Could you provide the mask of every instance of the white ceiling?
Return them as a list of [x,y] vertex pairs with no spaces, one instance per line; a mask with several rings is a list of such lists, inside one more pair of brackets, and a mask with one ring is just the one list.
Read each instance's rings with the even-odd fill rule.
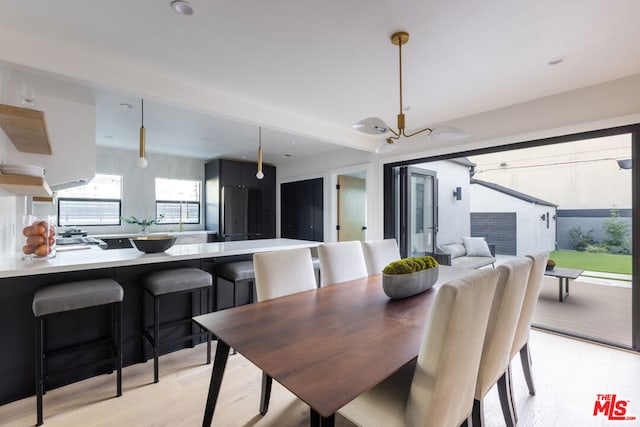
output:
[[[205,159],[220,156],[255,159],[259,125],[263,127],[264,160],[271,163],[286,161],[285,154],[300,158],[344,146],[372,152],[382,138],[364,135],[351,129],[351,125],[364,117],[377,116],[393,126],[398,109],[398,50],[389,40],[391,33],[403,29],[410,33],[410,42],[403,48],[404,94],[408,130],[447,122],[640,73],[640,2],[636,0],[588,0],[540,1],[410,0],[241,1],[191,0],[196,14],[182,17],[171,10],[169,0],[105,1],[68,0],[61,2],[30,0],[5,0],[0,3],[0,60],[23,67],[10,67],[19,80],[59,83],[65,94],[87,92],[97,105],[97,144],[136,150],[140,119],[140,98],[144,96],[148,151],[173,153]],[[549,59],[564,56],[564,62],[550,67]],[[46,73],[25,73],[25,66]],[[119,107],[122,102],[132,104],[132,110]],[[482,136],[463,128],[472,138]]]

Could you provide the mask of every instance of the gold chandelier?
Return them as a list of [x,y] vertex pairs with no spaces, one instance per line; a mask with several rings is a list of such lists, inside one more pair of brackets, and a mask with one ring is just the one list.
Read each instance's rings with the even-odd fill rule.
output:
[[393,134],[380,143],[374,152],[381,153],[390,151],[396,148],[395,141],[399,140],[401,136],[408,138],[420,134],[424,132],[428,132],[428,138],[454,139],[467,136],[467,134],[456,128],[447,126],[433,127],[435,128],[427,127],[408,134],[405,131],[405,118],[403,106],[402,58],[402,46],[408,42],[409,38],[409,34],[404,31],[394,33],[391,37],[392,44],[398,46],[399,52],[399,89],[400,111],[397,117],[397,130],[393,129],[389,126],[381,119],[377,117],[371,117],[364,119],[353,125],[354,129],[368,134],[379,135],[389,132]]

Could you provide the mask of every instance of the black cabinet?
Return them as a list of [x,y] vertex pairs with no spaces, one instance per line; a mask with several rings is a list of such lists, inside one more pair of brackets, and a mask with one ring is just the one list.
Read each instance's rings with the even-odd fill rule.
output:
[[263,164],[264,179],[260,180],[256,179],[257,163],[223,159],[215,159],[205,163],[205,223],[206,229],[216,232],[225,240],[241,240],[261,238],[276,238],[276,211],[275,206],[276,194],[276,167]]
[[284,238],[290,238],[317,241],[323,241],[323,178],[285,183],[281,184],[281,236]]

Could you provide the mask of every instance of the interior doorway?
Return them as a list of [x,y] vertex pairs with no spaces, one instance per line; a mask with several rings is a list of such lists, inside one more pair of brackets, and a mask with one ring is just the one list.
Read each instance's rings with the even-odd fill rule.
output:
[[337,210],[338,214],[337,233],[337,241],[345,241],[358,240],[362,241],[366,239],[366,177],[365,172],[358,172],[352,174],[338,175],[337,180]]

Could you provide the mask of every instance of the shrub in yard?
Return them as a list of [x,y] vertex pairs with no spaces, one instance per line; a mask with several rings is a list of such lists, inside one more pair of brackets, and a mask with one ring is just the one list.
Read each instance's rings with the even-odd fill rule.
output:
[[611,209],[611,217],[604,221],[604,226],[607,237],[604,239],[603,243],[607,248],[609,253],[622,254],[631,254],[631,244],[627,236],[629,229],[629,224],[621,220],[617,209]]
[[631,255],[632,251],[631,250],[631,241],[627,240],[622,244],[624,245],[616,246],[607,246],[607,252],[611,254]]
[[569,230],[569,242],[574,249],[578,251],[585,251],[589,245],[592,245],[596,243],[596,241],[592,234],[594,230],[589,230],[588,232],[584,233],[580,227],[574,227]]

